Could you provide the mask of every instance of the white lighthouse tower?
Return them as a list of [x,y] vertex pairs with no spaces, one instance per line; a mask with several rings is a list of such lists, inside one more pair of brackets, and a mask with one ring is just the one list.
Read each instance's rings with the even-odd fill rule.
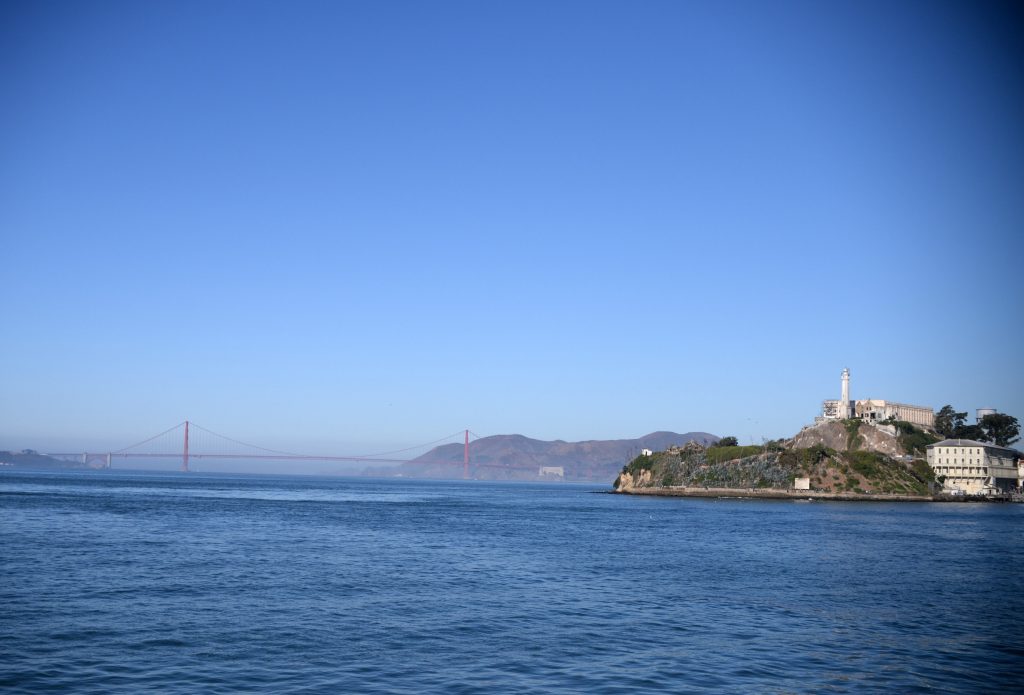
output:
[[842,383],[841,398],[838,411],[841,419],[848,419],[853,415],[850,411],[849,386],[850,372],[848,368],[844,368],[841,375]]

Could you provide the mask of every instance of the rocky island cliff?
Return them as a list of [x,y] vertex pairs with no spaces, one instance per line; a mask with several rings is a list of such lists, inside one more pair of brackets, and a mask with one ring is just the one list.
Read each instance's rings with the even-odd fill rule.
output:
[[851,420],[827,422],[805,429],[790,440],[773,441],[757,446],[705,446],[697,442],[637,457],[624,467],[614,482],[614,490],[621,493],[696,496],[717,496],[735,494],[758,497],[817,496],[848,499],[890,497],[894,499],[931,499],[936,482],[933,472],[923,457],[924,446],[934,440],[933,436],[906,423],[894,423],[882,428]]

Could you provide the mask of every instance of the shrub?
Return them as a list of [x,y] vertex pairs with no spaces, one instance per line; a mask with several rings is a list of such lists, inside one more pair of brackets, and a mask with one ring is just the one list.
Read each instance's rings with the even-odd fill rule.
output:
[[815,465],[829,456],[829,451],[823,444],[816,444],[812,446],[801,450],[801,459],[804,464],[811,466]]
[[705,456],[708,461],[716,463],[753,456],[762,452],[761,446],[751,446],[719,446],[711,447],[704,452]]
[[861,424],[861,420],[857,419],[848,419],[843,422],[847,431],[847,451],[853,451],[858,449],[863,442],[863,438],[859,436],[859,431]]
[[639,455],[623,468],[623,472],[634,475],[643,470],[653,470],[653,460],[651,456]]
[[851,451],[846,453],[845,458],[855,472],[867,479],[874,479],[884,476],[883,466],[888,462],[888,458],[874,452],[864,451]]
[[891,424],[897,429],[898,435],[898,440],[904,452],[908,454],[912,454],[916,451],[923,452],[928,445],[941,441],[939,437],[918,428],[911,423],[903,421],[892,421]]
[[924,483],[929,484],[936,481],[934,470],[925,460],[919,459],[915,459],[911,465],[911,471],[915,478]]

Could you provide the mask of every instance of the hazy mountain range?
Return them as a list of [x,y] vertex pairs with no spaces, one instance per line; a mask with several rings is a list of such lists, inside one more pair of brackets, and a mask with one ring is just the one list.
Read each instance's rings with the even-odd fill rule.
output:
[[[595,440],[576,442],[535,440],[521,435],[496,435],[475,440],[470,443],[469,477],[476,479],[507,480],[538,480],[541,467],[563,467],[566,481],[613,481],[624,465],[645,448],[658,451],[693,440],[709,443],[719,440],[717,436],[704,432],[679,433],[659,431],[635,439]],[[394,468],[372,470],[373,475],[389,474],[410,477],[447,478],[463,478],[464,444],[447,444],[433,449],[422,456]]]

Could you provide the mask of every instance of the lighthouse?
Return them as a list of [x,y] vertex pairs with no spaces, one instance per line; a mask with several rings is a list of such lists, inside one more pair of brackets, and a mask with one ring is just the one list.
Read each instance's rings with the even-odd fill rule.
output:
[[839,416],[843,419],[848,419],[853,415],[850,411],[849,386],[850,372],[848,368],[844,368],[841,377],[842,382],[841,397],[839,408]]

